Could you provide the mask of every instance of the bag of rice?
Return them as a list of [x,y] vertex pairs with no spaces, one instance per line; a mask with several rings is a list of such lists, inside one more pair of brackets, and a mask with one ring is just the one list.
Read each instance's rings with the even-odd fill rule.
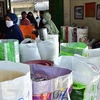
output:
[[32,83],[30,77],[30,70],[29,65],[27,65],[19,63],[15,63],[8,61],[0,61],[0,100],[32,100]]

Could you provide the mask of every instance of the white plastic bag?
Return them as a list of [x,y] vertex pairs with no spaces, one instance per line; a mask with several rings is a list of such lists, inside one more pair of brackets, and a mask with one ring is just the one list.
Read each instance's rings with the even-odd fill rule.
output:
[[0,60],[8,60],[14,62],[20,62],[20,60],[19,57],[20,59],[19,54],[19,44],[18,40],[14,39],[1,39],[0,42]]
[[34,9],[35,7],[35,11],[42,11],[49,10],[49,1],[45,2],[38,2],[36,3]]
[[47,37],[50,39],[43,41],[39,41],[38,39],[37,43],[40,54],[42,60],[48,60],[52,61],[59,56],[59,48],[58,35],[57,36],[55,35],[51,35]]
[[68,42],[73,42],[73,31],[74,27],[68,27]]
[[99,56],[97,57],[84,57],[77,54],[73,55],[78,59],[87,63],[88,64],[90,64],[96,67],[94,67],[95,69],[96,70],[100,72],[100,57]]
[[[36,64],[32,64],[34,65],[31,65],[31,70],[32,80],[33,78],[32,82],[33,98],[33,100],[70,100],[70,99],[69,95],[72,89],[72,82],[73,84],[72,78],[72,74],[71,70],[66,69],[62,68],[53,67],[45,66],[47,67],[40,65]],[[42,80],[43,78],[47,79],[42,81],[41,79],[39,82],[40,76]],[[38,80],[38,81],[35,80],[39,79]]]
[[32,83],[30,77],[30,69],[28,65],[23,64],[19,63],[15,63],[8,61],[0,61],[0,70],[3,70],[16,71],[24,73],[26,75],[16,78],[15,79],[2,82],[0,82],[0,100],[32,100]]
[[[66,26],[61,26],[61,30],[62,38],[64,41],[73,42],[73,37],[72,36],[74,27]],[[68,40],[65,38],[68,37]],[[68,28],[68,30],[65,29]]]
[[[100,53],[99,49],[88,49],[90,50],[89,53],[89,58],[83,57],[79,55],[74,54],[76,55],[74,56],[81,60],[87,63],[91,63],[91,64],[96,66],[94,67],[95,69],[96,70],[100,72],[100,62],[99,51]],[[100,98],[100,80],[99,78],[99,83],[97,93],[98,91],[97,95],[97,99],[95,100],[99,100]],[[95,52],[94,53],[94,51],[95,51]],[[96,58],[96,56],[97,56],[97,57]]]
[[77,57],[62,56],[54,60],[54,64],[62,67],[67,68],[72,70],[74,83],[73,86],[73,90],[71,95],[71,99],[74,100],[93,100],[91,99],[95,100],[97,96],[99,81],[99,70],[96,69],[95,66],[94,66],[83,61],[76,58]]
[[[21,42],[20,47],[20,52],[21,62],[24,62],[34,60],[40,60],[41,59],[40,56],[36,42],[36,41],[29,39],[25,39],[25,40]],[[31,43],[26,43],[29,42]]]
[[61,43],[60,46],[60,55],[62,55],[73,56],[75,54],[79,54],[83,56],[86,56],[87,58],[88,54],[88,48],[86,44],[79,42],[74,42],[72,43]]
[[100,48],[96,48],[98,49],[88,49],[89,57],[96,57],[100,56]]
[[86,43],[88,39],[88,27],[84,27],[86,28],[77,28],[77,42],[82,42]]

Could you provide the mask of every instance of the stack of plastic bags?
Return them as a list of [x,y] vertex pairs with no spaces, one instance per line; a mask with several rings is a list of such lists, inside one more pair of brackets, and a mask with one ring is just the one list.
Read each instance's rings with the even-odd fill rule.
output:
[[43,41],[39,39],[33,40],[29,39],[25,39],[25,40],[21,42],[20,47],[20,52],[21,62],[24,62],[34,60],[41,60],[39,59],[43,60],[47,60],[52,61],[59,56],[59,46],[58,35],[48,35],[48,39],[47,39]]
[[65,26],[61,26],[61,40],[63,40],[63,42],[82,42],[86,43],[88,39],[88,27],[87,26],[85,27],[77,27]]
[[8,60],[14,62],[20,62],[19,51],[19,44],[18,40],[12,39],[1,39],[0,42],[0,60]]
[[59,40],[58,42],[59,36],[57,35],[48,35],[48,38],[46,40],[42,40],[38,38],[39,39],[33,40],[28,38],[23,40],[20,44],[20,46],[18,40],[12,39],[4,40],[0,40],[0,60],[7,60],[15,62],[24,62],[34,60],[48,60],[52,61],[59,56]]
[[61,43],[60,46],[60,55],[73,56],[75,55],[73,54],[78,54],[84,56],[86,56],[87,58],[88,54],[88,46],[86,44],[79,42],[74,42],[72,43]]
[[73,42],[73,37],[72,39],[73,31],[74,27],[62,26],[61,27],[61,40],[63,40],[63,42]]

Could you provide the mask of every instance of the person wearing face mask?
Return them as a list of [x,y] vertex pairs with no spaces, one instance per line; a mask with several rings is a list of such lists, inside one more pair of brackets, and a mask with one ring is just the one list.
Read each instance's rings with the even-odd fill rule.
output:
[[49,34],[56,34],[54,35],[59,34],[59,31],[54,23],[51,19],[51,17],[50,13],[46,12],[43,14],[43,20],[42,20],[44,24],[44,27],[46,27],[48,31]]
[[13,22],[9,16],[7,15],[5,15],[5,19],[6,27],[6,39],[15,39],[19,40],[19,44],[22,40],[23,42],[23,38],[24,39],[21,31],[18,25],[13,23]]
[[9,10],[8,8],[7,13],[7,15],[10,17],[14,24],[17,24],[18,20],[18,16],[17,18],[16,14],[12,13],[10,8]]
[[31,24],[35,26],[36,30],[38,26],[37,27],[37,23],[32,13],[33,12],[28,12],[27,17],[31,23]]

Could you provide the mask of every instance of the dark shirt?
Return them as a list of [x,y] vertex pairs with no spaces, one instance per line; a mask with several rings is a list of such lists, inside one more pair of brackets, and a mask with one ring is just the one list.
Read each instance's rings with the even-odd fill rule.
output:
[[22,40],[23,42],[23,38],[24,39],[21,31],[18,25],[13,25],[12,27],[8,28],[6,26],[6,39],[15,39],[19,40],[19,44]]
[[43,28],[44,27],[44,23],[41,21],[43,20],[42,17],[39,24],[39,28]]

